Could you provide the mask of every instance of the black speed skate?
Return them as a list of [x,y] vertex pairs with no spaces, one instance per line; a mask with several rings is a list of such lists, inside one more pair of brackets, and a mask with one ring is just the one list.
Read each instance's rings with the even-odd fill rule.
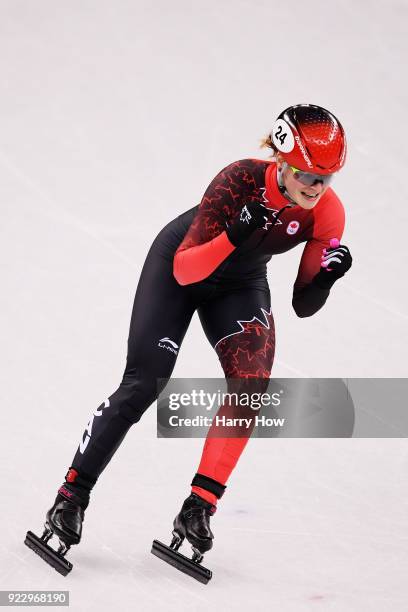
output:
[[[201,565],[204,553],[212,548],[214,536],[210,529],[209,520],[216,510],[215,506],[193,493],[184,501],[180,512],[174,520],[173,538],[169,547],[157,540],[153,541],[151,552],[158,557],[201,582],[206,584],[212,578],[212,572]],[[177,552],[185,538],[192,545],[193,555],[191,559]]]
[[[88,505],[89,501],[89,495],[85,493],[81,495],[76,488],[72,487],[68,484],[64,484],[59,490],[53,506],[49,510],[46,515],[46,520],[44,526],[44,532],[40,538],[31,531],[26,532],[25,544],[40,556],[45,561],[51,565],[56,571],[65,576],[71,571],[73,566],[65,557],[71,546],[79,543],[81,538],[82,530],[82,523],[84,519],[84,512]],[[57,551],[49,545],[48,542],[54,534],[59,538],[59,547]]]

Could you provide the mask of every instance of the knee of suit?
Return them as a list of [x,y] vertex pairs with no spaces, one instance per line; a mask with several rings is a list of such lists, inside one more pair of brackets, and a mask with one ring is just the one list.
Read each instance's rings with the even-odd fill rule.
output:
[[266,392],[270,383],[270,379],[265,377],[247,377],[245,378],[228,378],[227,381],[228,393],[244,394],[261,394]]
[[142,378],[138,377],[131,378],[128,375],[122,382],[116,394],[115,399],[117,403],[117,407],[119,414],[128,420],[133,424],[139,421],[142,415],[155,400],[158,394],[158,383],[155,378],[146,376]]

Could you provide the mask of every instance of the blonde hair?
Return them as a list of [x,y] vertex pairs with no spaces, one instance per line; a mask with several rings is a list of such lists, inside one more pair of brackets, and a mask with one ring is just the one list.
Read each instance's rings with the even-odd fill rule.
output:
[[277,157],[278,151],[273,143],[272,138],[270,133],[269,135],[265,137],[260,140],[260,148],[269,148],[272,150],[272,154],[268,157],[275,158]]

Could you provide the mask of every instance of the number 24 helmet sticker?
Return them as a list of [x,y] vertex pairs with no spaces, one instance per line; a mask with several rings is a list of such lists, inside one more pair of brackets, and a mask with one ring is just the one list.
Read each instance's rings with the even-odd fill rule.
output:
[[347,147],[345,134],[342,125],[334,115],[320,106],[305,104],[300,104],[288,108],[280,114],[273,127],[271,134],[272,142],[283,158],[288,164],[306,172],[321,174],[331,174],[341,169],[345,161]]

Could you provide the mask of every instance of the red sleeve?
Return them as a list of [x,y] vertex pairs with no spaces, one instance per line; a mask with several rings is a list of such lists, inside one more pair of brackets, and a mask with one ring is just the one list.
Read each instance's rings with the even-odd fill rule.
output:
[[180,285],[184,285],[200,281],[208,277],[235,248],[229,240],[224,230],[220,235],[206,243],[181,250],[176,252],[173,263],[173,272],[174,276]]
[[325,198],[320,201],[314,212],[314,224],[312,237],[306,244],[301,259],[297,276],[294,287],[295,292],[311,282],[314,276],[319,272],[321,265],[321,257],[323,249],[329,247],[330,239],[336,238],[340,241],[344,231],[345,221],[345,215],[342,203],[333,191],[329,189]]
[[173,264],[173,273],[177,281],[182,285],[198,282],[209,276],[226,258],[236,247],[230,243],[225,231],[226,221],[231,219],[232,214],[239,204],[245,189],[245,183],[250,183],[251,178],[243,168],[242,162],[234,162],[222,170],[214,179],[206,190],[193,221],[184,238],[175,253]]

